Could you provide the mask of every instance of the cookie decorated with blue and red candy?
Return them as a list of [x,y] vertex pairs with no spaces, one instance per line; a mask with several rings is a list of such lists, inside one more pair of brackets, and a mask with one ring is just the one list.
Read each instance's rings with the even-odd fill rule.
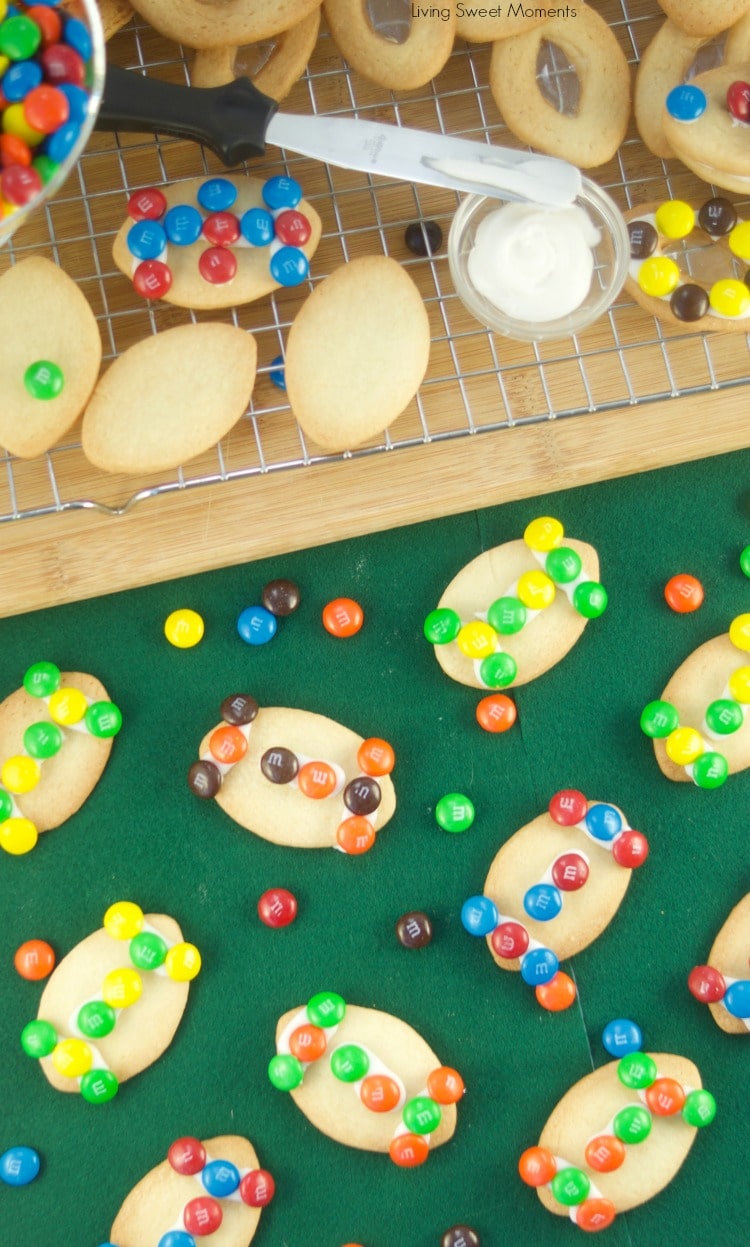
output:
[[304,283],[321,234],[321,220],[313,207],[302,197],[302,187],[292,177],[276,176],[266,180],[239,175],[189,179],[160,188],[145,188],[131,195],[127,217],[113,243],[113,257],[119,269],[132,280],[136,291],[147,299],[160,300],[184,307],[210,310],[249,303],[280,288]]

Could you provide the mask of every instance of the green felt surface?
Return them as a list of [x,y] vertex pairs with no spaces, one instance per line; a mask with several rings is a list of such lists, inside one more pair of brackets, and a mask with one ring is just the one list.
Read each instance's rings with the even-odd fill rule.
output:
[[[739,568],[739,552],[750,540],[747,452],[406,529],[0,622],[0,693],[16,689],[28,664],[42,658],[99,675],[124,713],[124,725],[103,778],[82,810],[25,857],[0,859],[0,1149],[23,1142],[39,1149],[43,1174],[25,1190],[0,1186],[0,1241],[4,1247],[93,1247],[105,1241],[122,1199],[179,1134],[246,1133],[277,1180],[277,1198],[261,1217],[257,1247],[439,1247],[441,1232],[458,1221],[474,1225],[484,1247],[534,1247],[580,1241],[580,1230],[546,1212],[516,1175],[517,1157],[537,1139],[550,1110],[571,1084],[607,1059],[600,1031],[616,1015],[638,1020],[650,1050],[680,1052],[696,1061],[720,1108],[668,1190],[618,1221],[603,1239],[614,1247],[702,1243],[730,1247],[747,1242],[747,1118],[750,1041],[724,1035],[685,989],[687,971],[703,959],[730,909],[750,888],[750,771],[711,794],[663,779],[638,725],[639,714],[690,651],[750,607],[750,583]],[[20,1030],[36,1013],[41,986],[20,980],[12,968],[13,951],[25,938],[45,937],[61,955],[99,925],[107,905],[123,897],[174,916],[205,958],[176,1038],[164,1056],[100,1109],[53,1090],[18,1045]],[[396,748],[398,810],[371,853],[360,858],[275,847],[236,827],[213,802],[202,803],[188,791],[184,775],[225,694],[251,691],[262,705],[294,705],[329,715],[363,734],[385,736]],[[618,804],[649,839],[652,852],[608,930],[572,963],[580,1001],[562,1015],[543,1012],[518,976],[501,972],[459,921],[461,903],[477,891],[499,846],[566,785]],[[277,1016],[324,987],[404,1018],[421,1032],[444,1062],[460,1068],[467,1086],[454,1139],[417,1170],[404,1173],[384,1157],[345,1148],[323,1137],[266,1078]],[[515,693],[520,722],[502,737],[483,734],[473,719],[479,694],[446,679],[421,634],[422,620],[456,572],[482,550],[517,536],[539,514],[557,515],[569,533],[597,546],[611,607],[556,669]],[[298,580],[304,603],[263,649],[244,646],[233,628],[237,616],[277,574]],[[364,630],[347,642],[328,637],[319,622],[322,606],[338,594],[356,597],[366,610]],[[269,886],[289,886],[299,898],[299,919],[285,931],[268,930],[256,918],[256,898]],[[706,586],[706,604],[694,615],[674,616],[661,598],[664,582],[678,570],[694,572]],[[475,825],[463,835],[447,835],[434,824],[434,802],[450,789],[470,793],[478,810]],[[160,631],[168,611],[187,604],[205,616],[206,636],[194,651],[173,650]],[[396,942],[392,925],[403,911],[417,907],[432,914],[436,935],[427,949],[408,952]]]

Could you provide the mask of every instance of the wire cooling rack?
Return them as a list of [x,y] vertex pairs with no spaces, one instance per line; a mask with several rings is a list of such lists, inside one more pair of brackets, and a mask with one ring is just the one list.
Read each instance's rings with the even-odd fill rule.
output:
[[[523,344],[496,337],[473,320],[453,291],[445,248],[427,258],[414,257],[405,246],[404,231],[413,220],[436,219],[446,236],[459,196],[448,190],[407,185],[325,166],[272,149],[247,170],[262,177],[285,170],[298,179],[323,220],[323,236],[306,285],[218,315],[256,334],[260,372],[246,415],[218,447],[164,478],[105,477],[84,460],[77,432],[38,460],[22,461],[0,451],[0,522],[82,509],[120,515],[144,499],[211,484],[277,472],[309,473],[316,464],[499,431],[518,425],[564,418],[584,419],[591,413],[745,385],[749,380],[747,335],[703,335],[667,328],[622,296],[603,319],[579,336],[548,344]],[[419,286],[430,316],[432,345],[429,373],[414,401],[382,437],[346,455],[322,455],[307,445],[282,392],[271,382],[272,361],[282,354],[288,329],[312,286],[349,257],[383,252],[401,261]],[[219,162],[192,143],[130,135],[96,135],[62,192],[24,226],[0,255],[0,269],[30,253],[48,254],[76,280],[97,314],[104,346],[104,365],[147,334],[206,316],[160,304],[143,303],[112,263],[111,241],[125,217],[128,196],[139,187],[220,171]],[[489,46],[457,43],[452,57],[430,88],[397,95],[372,85],[348,69],[324,30],[308,70],[283,105],[284,111],[352,115],[518,146],[503,124],[488,88]],[[623,208],[657,198],[705,198],[707,189],[676,162],[666,164],[649,154],[632,128],[615,159],[595,176]],[[136,18],[107,45],[110,62],[178,82],[190,82],[190,54],[165,40]],[[633,66],[664,17],[653,0],[604,0],[600,5]],[[562,107],[575,101],[575,76],[556,48],[548,48],[539,74],[544,91]]]

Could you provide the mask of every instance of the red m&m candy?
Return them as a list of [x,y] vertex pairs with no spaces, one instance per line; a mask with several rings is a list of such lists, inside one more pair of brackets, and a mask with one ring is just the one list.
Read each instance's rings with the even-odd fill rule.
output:
[[511,960],[518,958],[528,949],[529,941],[529,935],[525,928],[518,922],[508,921],[499,924],[492,933],[490,939],[493,950],[501,958]]
[[226,284],[234,278],[237,270],[237,260],[233,252],[224,247],[212,246],[204,251],[199,258],[198,265],[201,276],[210,284],[217,285]]
[[695,998],[703,1003],[715,1003],[722,999],[726,991],[726,984],[724,978],[719,971],[709,965],[694,967],[688,978],[688,988]]
[[165,213],[167,209],[167,201],[163,193],[156,188],[145,188],[132,195],[128,202],[128,214],[134,221],[149,220],[159,220]]
[[252,1207],[263,1207],[272,1201],[275,1191],[275,1183],[271,1174],[267,1170],[260,1169],[251,1171],[242,1178],[239,1188],[239,1193],[243,1203]]
[[737,80],[730,85],[727,91],[726,101],[728,110],[736,120],[746,124],[750,123],[750,84],[741,80]]
[[199,1174],[206,1164],[206,1151],[201,1141],[195,1137],[186,1136],[174,1141],[168,1151],[167,1159],[171,1167],[178,1173],[189,1176]]
[[643,833],[631,829],[623,832],[617,837],[612,846],[612,854],[618,865],[631,869],[635,869],[642,865],[648,856],[649,848],[647,839]]
[[281,928],[290,925],[297,916],[298,904],[294,895],[286,889],[280,888],[272,888],[263,893],[258,902],[257,908],[260,919],[267,926],[273,928]]
[[572,826],[580,822],[584,819],[588,809],[588,802],[583,793],[578,790],[561,790],[553,796],[549,804],[549,813],[555,822],[563,826]]
[[196,1237],[208,1236],[214,1233],[222,1223],[223,1215],[222,1209],[217,1200],[210,1196],[199,1196],[189,1201],[185,1206],[182,1212],[185,1229],[191,1234]]
[[149,259],[141,262],[136,268],[133,274],[133,285],[138,294],[147,299],[160,299],[168,292],[172,284],[172,272],[166,263],[156,259]]
[[294,209],[289,209],[280,213],[275,220],[275,235],[283,243],[291,246],[302,247],[309,239],[311,235],[311,226],[307,216]]

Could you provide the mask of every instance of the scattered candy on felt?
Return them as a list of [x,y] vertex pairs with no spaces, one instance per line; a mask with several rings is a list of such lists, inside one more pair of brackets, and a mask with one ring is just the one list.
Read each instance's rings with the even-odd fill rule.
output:
[[261,604],[248,607],[243,610],[237,620],[237,632],[244,642],[255,647],[268,643],[277,634],[277,619],[291,614],[298,608],[300,601],[300,592],[298,586],[290,580],[281,578],[268,583],[262,591]]
[[39,1174],[41,1162],[38,1152],[34,1149],[24,1145],[11,1147],[0,1156],[0,1184],[4,1184],[17,1187],[25,1186],[32,1182]]
[[0,769],[0,847],[14,855],[21,855],[33,849],[39,837],[35,824],[24,816],[15,798],[33,790],[40,781],[44,762],[58,753],[65,743],[64,729],[88,733],[99,738],[111,738],[119,732],[122,720],[119,709],[111,702],[91,702],[79,689],[61,687],[61,671],[51,662],[39,662],[29,667],[24,676],[24,688],[29,695],[44,701],[53,722],[42,721],[28,726],[23,737],[23,751],[6,760]]
[[517,633],[533,618],[552,604],[559,589],[563,592],[574,609],[587,619],[598,618],[606,609],[607,593],[599,583],[586,579],[579,554],[571,548],[563,546],[564,528],[558,520],[541,516],[529,524],[524,533],[524,541],[540,568],[523,573],[500,598],[491,603],[486,612],[476,612],[472,620],[462,620],[456,611],[446,607],[431,611],[424,622],[424,635],[433,646],[454,643],[464,655],[472,660],[478,677],[484,687],[496,689],[510,685],[518,675],[517,665],[513,657],[503,649],[501,637]]

